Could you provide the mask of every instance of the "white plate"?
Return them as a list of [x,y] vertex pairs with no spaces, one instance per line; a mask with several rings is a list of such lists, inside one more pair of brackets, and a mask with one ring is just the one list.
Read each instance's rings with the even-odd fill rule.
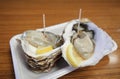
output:
[[[69,66],[63,58],[62,58],[58,61],[57,62],[55,66],[50,72],[46,73],[35,73],[31,71],[26,67],[26,63],[24,61],[23,54],[23,50],[22,50],[20,45],[16,39],[19,37],[20,37],[21,34],[20,34],[13,36],[10,41],[10,45],[12,56],[14,68],[16,79],[55,79],[60,77],[73,71],[77,69],[78,68],[73,68]],[[46,28],[46,30],[54,33],[57,34],[61,35],[63,31],[63,29],[72,21],[68,21],[70,22],[66,22],[61,24],[56,25]],[[106,47],[103,52],[104,54],[104,56],[112,52],[117,49],[117,45],[106,32],[102,31],[106,36],[107,37],[107,41],[108,39],[110,44],[111,42],[112,46],[110,47]],[[88,24],[92,25],[91,24],[95,26],[95,28],[99,28],[93,23],[91,22]],[[96,64],[104,57],[102,56]],[[39,30],[44,30],[42,29],[36,29]],[[99,29],[101,30],[100,27]]]

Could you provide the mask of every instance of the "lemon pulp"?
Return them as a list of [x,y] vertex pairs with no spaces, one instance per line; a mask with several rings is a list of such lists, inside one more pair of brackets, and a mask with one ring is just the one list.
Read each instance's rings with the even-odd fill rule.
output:
[[41,47],[41,46],[37,48],[36,53],[37,54],[44,54],[49,52],[54,49],[53,48],[51,45],[46,47]]

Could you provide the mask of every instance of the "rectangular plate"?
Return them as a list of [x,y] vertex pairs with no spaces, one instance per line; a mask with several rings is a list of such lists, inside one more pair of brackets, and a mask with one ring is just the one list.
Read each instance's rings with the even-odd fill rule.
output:
[[[22,57],[23,55],[23,51],[20,44],[16,39],[19,37],[20,37],[21,34],[20,34],[13,36],[10,41],[10,45],[11,51],[13,62],[14,68],[16,79],[49,79],[47,78],[52,79],[58,78],[75,70],[78,68],[73,68],[67,64],[65,60],[62,58],[58,61],[57,62],[55,66],[56,67],[53,67],[51,71],[47,73],[35,73],[29,70],[26,66],[25,61]],[[64,23],[52,26],[46,28],[46,30],[54,33],[57,34],[61,35],[65,27],[70,22],[66,22]],[[105,50],[103,51],[111,52],[116,49],[114,48],[113,50],[107,51],[109,50]],[[44,30],[42,29],[36,29],[39,30]],[[113,43],[115,42],[113,41],[112,41]]]

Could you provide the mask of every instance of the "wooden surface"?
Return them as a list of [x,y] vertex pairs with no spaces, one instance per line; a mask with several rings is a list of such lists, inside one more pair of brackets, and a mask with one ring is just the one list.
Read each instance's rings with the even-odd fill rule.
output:
[[[74,19],[76,19],[78,16],[79,8],[82,8],[82,17],[86,17],[90,19],[100,27],[110,34],[110,35],[117,43],[119,47],[120,45],[120,0],[86,0],[82,1],[78,0],[0,0],[0,79],[15,79],[15,75],[13,67],[13,65],[10,48],[9,43],[9,39],[10,41],[11,37],[17,34],[21,33],[26,30],[41,28],[42,26],[42,14],[45,13],[46,15],[46,25],[48,26],[53,25],[67,21]],[[59,79],[120,79],[120,48],[118,48],[117,51],[116,51],[109,55],[104,57],[96,66],[82,68],[77,70],[62,77]]]

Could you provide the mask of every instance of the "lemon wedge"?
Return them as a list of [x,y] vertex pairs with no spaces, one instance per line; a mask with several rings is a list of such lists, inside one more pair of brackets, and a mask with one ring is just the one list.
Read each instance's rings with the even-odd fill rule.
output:
[[84,59],[80,57],[79,53],[77,53],[72,44],[73,43],[70,43],[67,48],[66,55],[68,61],[71,65],[71,66],[75,67],[79,67],[79,65],[83,60]]
[[49,52],[54,49],[53,48],[51,45],[46,47],[41,47],[41,46],[37,48],[36,53],[37,54],[44,54]]

